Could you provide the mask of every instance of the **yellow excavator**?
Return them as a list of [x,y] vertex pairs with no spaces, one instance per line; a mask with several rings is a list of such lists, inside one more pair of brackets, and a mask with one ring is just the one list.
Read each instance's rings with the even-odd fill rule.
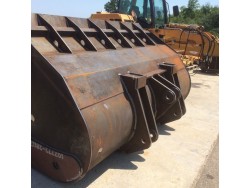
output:
[[[112,20],[120,21],[125,22],[136,22],[140,24],[143,28],[147,29],[154,34],[163,40],[167,45],[175,50],[181,57],[184,63],[187,67],[191,67],[195,64],[199,65],[202,71],[219,71],[219,39],[213,35],[209,32],[205,32],[203,26],[182,24],[170,23],[170,15],[169,6],[166,0],[119,0],[118,4],[118,8],[117,12],[113,13],[103,12],[99,12],[91,15],[91,19]],[[173,6],[173,16],[179,16],[179,10],[178,6]]]

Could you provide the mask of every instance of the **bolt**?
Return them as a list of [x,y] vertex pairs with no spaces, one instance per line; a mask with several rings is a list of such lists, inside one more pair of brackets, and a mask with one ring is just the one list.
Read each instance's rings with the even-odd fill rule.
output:
[[57,170],[59,169],[59,166],[57,162],[54,162],[52,163],[54,168]]

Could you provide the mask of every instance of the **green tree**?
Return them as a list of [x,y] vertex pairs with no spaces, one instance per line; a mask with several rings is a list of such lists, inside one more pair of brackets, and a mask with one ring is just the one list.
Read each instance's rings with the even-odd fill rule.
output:
[[171,17],[171,22],[189,24],[196,24],[204,26],[205,30],[210,32],[217,36],[219,35],[219,7],[215,6],[214,7],[212,6],[208,3],[202,6],[199,6],[198,0],[189,0],[187,8],[186,6],[184,6],[180,7],[180,15],[177,17]]
[[118,9],[118,0],[111,0],[105,4],[104,7],[107,12],[116,12]]
[[212,6],[208,4],[203,6],[202,6],[199,14],[201,15],[197,21],[197,24],[203,25],[206,30],[209,31],[214,34],[218,36],[219,32],[219,8],[215,6],[216,7],[212,7]]
[[199,5],[198,0],[190,0],[188,1],[188,5],[187,7],[183,7],[182,13],[183,11],[183,17],[186,18],[191,18],[191,19],[195,18],[195,12],[199,7]]
[[128,0],[123,0],[119,2],[120,4],[119,3],[120,8],[119,6],[119,12],[125,14],[129,14],[127,13],[131,14],[129,13],[130,1]]
[[200,5],[199,6],[198,0],[189,0],[188,3],[188,8],[193,11],[197,10],[198,9]]

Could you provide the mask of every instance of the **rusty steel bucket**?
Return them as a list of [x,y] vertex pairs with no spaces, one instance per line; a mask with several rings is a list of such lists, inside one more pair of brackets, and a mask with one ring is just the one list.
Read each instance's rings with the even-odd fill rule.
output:
[[182,117],[186,111],[184,101],[189,92],[191,83],[189,75],[179,56],[159,39],[149,32],[142,29],[137,23],[125,23],[59,16],[32,14],[31,44],[32,105],[31,109],[32,117],[31,125],[32,143],[32,166],[52,178],[64,182],[79,180],[92,168],[113,152],[119,149],[126,152],[133,152],[149,148],[151,144],[158,139],[158,132],[156,124],[161,124],[173,121]]

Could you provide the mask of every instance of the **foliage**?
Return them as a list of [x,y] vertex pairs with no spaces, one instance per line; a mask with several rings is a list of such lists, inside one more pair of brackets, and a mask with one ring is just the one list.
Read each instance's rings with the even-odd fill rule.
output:
[[118,9],[118,1],[120,0],[111,0],[105,4],[104,7],[107,12],[116,12]]
[[200,5],[199,6],[198,0],[189,0],[188,3],[188,7],[189,9],[194,11],[194,10],[198,9]]
[[[192,24],[196,24],[204,26],[205,30],[210,32],[217,36],[219,35],[219,7],[215,6],[212,6],[208,3],[204,5],[200,6],[198,0],[189,0],[187,6],[184,6],[180,7],[180,16],[176,17],[171,16],[171,22],[176,23]],[[118,6],[119,0],[111,0],[105,4],[104,7],[106,11],[111,12],[115,12],[118,10]],[[129,3],[128,1],[122,1],[121,7],[122,13],[127,13],[128,11],[126,7],[128,7]]]
[[171,22],[178,23],[192,24],[196,24],[204,26],[205,30],[210,32],[217,36],[219,35],[219,7],[215,6],[212,6],[208,3],[204,5],[200,6],[198,2],[198,0],[189,0],[188,3],[187,7],[185,6],[180,7],[180,16],[176,17],[171,16]]

